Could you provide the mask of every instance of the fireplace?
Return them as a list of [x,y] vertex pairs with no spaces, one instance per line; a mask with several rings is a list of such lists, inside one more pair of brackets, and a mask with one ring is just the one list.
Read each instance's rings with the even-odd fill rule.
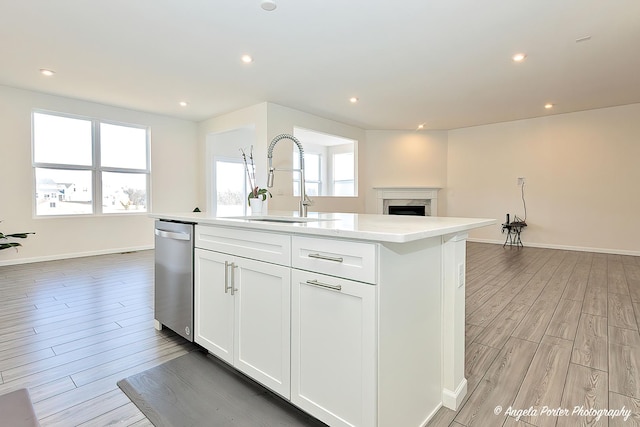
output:
[[418,206],[412,206],[392,205],[388,205],[388,215],[399,215],[422,216],[426,216],[426,205]]
[[377,197],[377,214],[413,215],[426,216],[437,216],[437,193],[440,188],[434,187],[376,187]]

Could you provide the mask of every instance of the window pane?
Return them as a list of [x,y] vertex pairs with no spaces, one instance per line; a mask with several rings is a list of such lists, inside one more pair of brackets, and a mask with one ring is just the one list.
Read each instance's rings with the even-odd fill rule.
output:
[[334,161],[333,169],[334,171],[334,181],[349,180],[354,180],[354,160],[353,153],[341,153],[339,154],[335,154],[333,159]]
[[217,210],[215,215],[245,215],[246,197],[249,191],[245,188],[246,184],[244,164],[238,162],[216,161],[216,170],[215,185]]
[[[317,183],[306,183],[305,188],[306,193],[309,197],[318,196],[319,190],[319,184]],[[298,196],[299,196],[299,191],[300,190],[296,191]]]
[[91,171],[66,170],[52,169],[36,168],[35,172],[36,178],[36,215],[64,215],[87,214],[93,213],[92,202],[92,175]]
[[[304,157],[305,167],[305,180],[314,181],[320,181],[320,163],[321,155],[313,153],[305,153]],[[299,154],[295,151],[293,158],[293,169],[299,169],[300,167]],[[295,180],[299,180],[299,175],[297,172],[293,172],[293,176]]]
[[314,181],[320,181],[320,155],[316,154],[309,153],[304,155],[305,167],[305,180]]
[[34,133],[33,137],[34,147],[34,161],[40,163],[51,163],[88,166],[92,165],[92,128],[91,121],[38,113],[34,113],[33,117],[34,123]]
[[334,196],[351,196],[355,194],[354,187],[354,181],[344,181],[340,182],[334,182]]
[[101,123],[100,128],[101,162],[102,166],[111,167],[147,170],[147,154],[146,129]]
[[147,174],[133,173],[124,173],[102,172],[102,186],[103,208],[103,213],[126,213],[147,212]]

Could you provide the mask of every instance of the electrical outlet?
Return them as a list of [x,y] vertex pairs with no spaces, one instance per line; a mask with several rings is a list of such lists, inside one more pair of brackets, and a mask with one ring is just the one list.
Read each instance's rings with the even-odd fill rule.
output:
[[458,287],[460,287],[464,286],[465,280],[465,268],[463,263],[459,263],[458,266]]
[[520,186],[524,185],[525,183],[525,177],[518,177],[517,180],[517,185]]

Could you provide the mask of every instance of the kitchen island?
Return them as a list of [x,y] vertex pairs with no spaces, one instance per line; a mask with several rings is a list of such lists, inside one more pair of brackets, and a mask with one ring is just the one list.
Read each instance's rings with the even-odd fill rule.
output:
[[465,249],[468,230],[496,223],[491,219],[419,217],[359,214],[311,213],[304,219],[289,212],[272,212],[267,216],[215,217],[205,213],[150,214],[153,218],[195,223],[194,301],[195,307],[194,338],[208,351],[331,426],[420,426],[425,424],[441,406],[457,409],[465,395],[464,361]]

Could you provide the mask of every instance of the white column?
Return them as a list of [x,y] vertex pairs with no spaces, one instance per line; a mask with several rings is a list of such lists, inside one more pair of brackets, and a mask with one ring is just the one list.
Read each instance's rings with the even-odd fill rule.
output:
[[443,311],[442,374],[443,386],[442,397],[443,406],[453,410],[458,409],[467,392],[467,383],[465,375],[465,277],[466,241],[468,237],[468,233],[457,233],[443,236],[442,245],[442,305]]

